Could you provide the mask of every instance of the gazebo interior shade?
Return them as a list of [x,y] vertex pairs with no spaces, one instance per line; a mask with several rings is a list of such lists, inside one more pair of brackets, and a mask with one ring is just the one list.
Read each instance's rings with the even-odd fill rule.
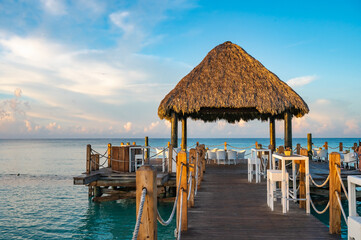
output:
[[160,104],[158,110],[158,114],[161,119],[170,119],[173,111],[181,118],[189,118],[197,120],[212,121],[223,119],[231,123],[242,120],[247,121],[255,119],[266,120],[271,117],[278,119],[283,119],[285,111],[297,117],[301,117],[309,112],[308,106],[298,94],[290,87],[271,72],[239,46],[230,42],[226,42],[217,46],[209,52],[199,65],[198,65],[178,83],[174,89],[167,94]]

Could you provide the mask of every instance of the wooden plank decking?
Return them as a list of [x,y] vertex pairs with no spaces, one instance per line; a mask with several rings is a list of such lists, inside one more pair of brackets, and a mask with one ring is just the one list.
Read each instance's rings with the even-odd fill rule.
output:
[[299,209],[297,204],[290,203],[290,212],[282,215],[280,203],[275,204],[275,211],[273,212],[268,208],[266,200],[266,183],[263,178],[261,184],[249,183],[247,180],[246,167],[243,163],[237,166],[207,165],[206,172],[199,191],[195,200],[195,207],[188,210],[188,231],[181,234],[183,239],[220,239],[224,240],[229,239],[340,239],[340,236],[330,235],[327,227],[312,215],[307,215],[304,209]]

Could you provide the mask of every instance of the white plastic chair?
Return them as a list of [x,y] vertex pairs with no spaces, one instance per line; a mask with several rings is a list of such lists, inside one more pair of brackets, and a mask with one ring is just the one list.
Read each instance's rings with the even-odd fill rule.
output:
[[257,183],[261,182],[260,175],[260,159],[256,157],[257,158],[248,158],[248,182],[252,182],[253,180],[253,176],[254,174],[256,179],[256,183]]
[[209,164],[211,160],[216,161],[217,158],[216,153],[216,152],[209,150],[207,150],[207,161]]
[[350,168],[351,163],[354,166],[352,167],[356,167],[357,161],[357,159],[354,152],[352,152],[344,154],[344,158],[343,163],[348,165],[349,170]]
[[228,150],[227,152],[228,164],[229,162],[229,165],[232,160],[235,166],[236,165],[237,153],[236,151],[232,150]]
[[237,159],[241,160],[239,159],[245,159],[245,154],[246,150],[240,150],[242,151],[238,151],[237,154]]
[[[267,170],[267,205],[272,209],[270,210],[274,211],[274,201],[278,199],[276,198],[283,195],[281,194],[275,194],[277,190],[276,186],[276,182],[282,182],[282,170]],[[286,187],[287,195],[286,193],[287,199],[290,197],[289,196],[289,175],[286,171]],[[289,211],[289,204],[288,200],[287,200],[286,205],[287,211]]]
[[225,165],[226,161],[226,152],[223,150],[218,150],[216,153],[217,160],[217,164],[221,163],[219,162],[222,161],[223,161]]
[[317,158],[322,161],[322,160],[327,161],[328,157],[328,150],[324,149],[321,149],[317,154]]

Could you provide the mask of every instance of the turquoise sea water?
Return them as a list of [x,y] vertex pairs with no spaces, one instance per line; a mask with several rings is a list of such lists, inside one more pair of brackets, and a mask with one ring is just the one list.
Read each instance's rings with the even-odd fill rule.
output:
[[[83,186],[74,186],[72,177],[84,172],[86,145],[91,144],[94,149],[100,152],[105,152],[108,142],[118,146],[122,142],[136,142],[140,144],[144,144],[144,139],[43,139],[39,140],[0,140],[0,239],[130,239],[133,231],[136,218],[135,213],[135,200],[123,200],[101,203],[94,203],[88,200],[87,187]],[[244,138],[240,139],[227,139],[223,138],[213,139],[188,139],[188,146],[194,145],[198,141],[210,147],[217,145],[223,145],[225,141],[234,147],[248,147],[257,141],[265,146],[269,144],[269,139],[265,138],[261,139]],[[339,142],[343,142],[344,146],[351,146],[360,139],[316,139],[312,139],[316,146],[322,146],[326,140],[331,147],[337,147]],[[175,224],[174,220],[171,225],[166,227],[158,226],[158,239],[172,239]],[[159,203],[159,210],[164,217],[169,216],[173,203]],[[149,145],[156,147],[166,146],[169,139],[155,139],[149,138]],[[307,138],[294,138],[293,144],[299,143],[306,147]],[[277,145],[283,145],[283,140],[277,138]]]

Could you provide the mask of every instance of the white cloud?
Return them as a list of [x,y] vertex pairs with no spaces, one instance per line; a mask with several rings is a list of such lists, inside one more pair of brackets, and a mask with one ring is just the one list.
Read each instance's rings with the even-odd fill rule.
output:
[[314,76],[305,76],[293,78],[289,80],[286,82],[289,86],[294,87],[300,87],[308,84],[317,79],[317,77],[313,75]]
[[132,128],[132,122],[126,122],[128,123],[124,124],[124,126],[123,126],[125,130],[125,131],[129,132]]
[[152,122],[149,126],[144,128],[144,132],[148,132],[151,131],[158,126],[159,126],[160,122],[158,121],[154,122]]
[[45,10],[49,13],[53,15],[62,15],[66,14],[66,9],[64,0],[41,0],[42,3]]
[[127,11],[119,11],[121,12],[117,12],[110,14],[109,18],[114,24],[123,30],[125,34],[129,34],[133,32],[134,28],[135,28],[134,23],[131,23],[130,18],[130,13]]

